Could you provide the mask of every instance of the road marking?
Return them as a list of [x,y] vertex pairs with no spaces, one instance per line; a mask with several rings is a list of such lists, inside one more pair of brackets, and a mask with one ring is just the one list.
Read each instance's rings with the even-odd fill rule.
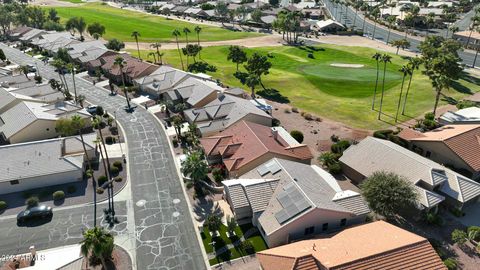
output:
[[140,200],[136,202],[136,206],[140,207],[144,207],[146,203],[146,200],[142,200],[144,199]]

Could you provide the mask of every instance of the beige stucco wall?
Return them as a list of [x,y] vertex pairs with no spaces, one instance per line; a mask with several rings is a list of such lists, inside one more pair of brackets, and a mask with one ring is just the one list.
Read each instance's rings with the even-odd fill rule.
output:
[[79,170],[74,171],[55,174],[48,175],[44,175],[36,177],[24,179],[19,179],[19,184],[12,185],[10,182],[4,182],[0,183],[0,194],[4,194],[32,189],[37,188],[45,187],[67,183],[74,182],[82,180],[83,173],[82,169],[77,169]]
[[56,121],[51,120],[37,120],[31,124],[15,134],[9,138],[8,138],[11,144],[39,140],[48,139],[53,138],[59,136],[55,130]]
[[[313,226],[315,227],[314,233],[307,236],[311,236],[318,234],[331,232],[340,229],[340,225],[341,219],[346,218],[347,220],[345,227],[348,226],[361,223],[365,221],[365,215],[358,216],[348,213],[332,211],[324,209],[314,208],[316,209],[311,210],[295,220],[288,223],[279,229],[266,236],[263,234],[264,230],[260,229],[261,225],[258,226],[267,244],[270,248],[281,245],[286,244],[290,241],[306,237],[304,234],[306,228]],[[324,223],[328,223],[328,230],[322,232],[322,227]]]

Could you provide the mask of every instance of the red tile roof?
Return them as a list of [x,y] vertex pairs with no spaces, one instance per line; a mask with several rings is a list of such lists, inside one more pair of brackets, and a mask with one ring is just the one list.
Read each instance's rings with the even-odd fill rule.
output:
[[222,156],[223,162],[229,171],[234,171],[239,169],[249,163],[269,152],[279,157],[284,156],[291,157],[300,161],[309,160],[313,157],[311,152],[307,145],[302,144],[291,146],[278,135],[275,140],[271,127],[269,127],[254,123],[245,121],[240,121],[221,132],[216,135],[200,139],[202,145],[207,156],[213,156],[218,155]]
[[123,69],[126,75],[134,79],[149,75],[154,71],[160,67],[140,60],[127,54],[115,54],[113,55],[109,55],[103,56],[99,59],[98,59],[101,63],[102,68],[109,71],[112,75],[117,76],[121,75],[120,68],[114,64],[116,57],[122,57],[126,63]]
[[416,269],[424,270],[431,269],[446,269],[442,261],[428,241],[424,238],[385,222],[380,221],[348,228],[330,237],[301,241],[256,253],[263,270],[281,269],[277,266],[282,262],[290,269],[297,270],[338,269],[375,269],[379,270],[384,269]]

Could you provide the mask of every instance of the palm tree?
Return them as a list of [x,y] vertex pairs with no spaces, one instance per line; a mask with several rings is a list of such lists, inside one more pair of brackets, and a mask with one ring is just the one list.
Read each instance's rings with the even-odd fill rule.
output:
[[[158,42],[154,42],[156,43],[150,44],[151,49],[152,48],[155,48],[156,49],[156,53],[159,60],[160,58],[160,53],[159,49],[160,49],[162,45]],[[159,63],[162,64],[162,62]]]
[[141,57],[139,48],[138,37],[140,37],[140,33],[138,31],[134,31],[131,33],[131,37],[134,37],[137,47],[138,56],[141,61]]
[[[197,45],[200,46],[200,33],[202,30],[202,28],[201,27],[197,25],[194,29],[195,32],[197,36]],[[199,57],[201,60],[201,51],[199,51]]]
[[60,59],[55,59],[52,64],[56,69],[59,75],[60,80],[62,84],[65,88],[66,91],[69,91],[68,86],[65,79],[64,74],[65,62]]
[[471,18],[472,23],[471,24],[469,28],[470,29],[470,33],[466,42],[465,48],[466,46],[467,50],[468,48],[472,34],[476,28],[476,27],[480,21],[480,15],[475,14],[475,16]]
[[79,243],[81,243],[81,252],[87,259],[90,254],[100,259],[103,269],[107,269],[106,260],[110,259],[112,255],[114,247],[114,239],[113,235],[102,228],[96,227],[88,230],[83,233],[83,240]]
[[405,114],[406,105],[408,97],[414,71],[419,69],[421,63],[421,59],[417,57],[413,58],[410,58],[408,65],[410,66],[410,71],[411,71],[409,75],[410,75],[409,82],[407,88],[405,97],[402,110],[402,115],[406,115]]
[[372,40],[376,39],[375,38],[375,34],[377,22],[377,20],[380,14],[380,10],[377,8],[375,8],[371,13],[372,17],[373,15],[374,21],[374,27],[372,35]]
[[356,21],[356,19],[358,15],[358,12],[362,5],[362,2],[357,0],[358,1],[354,1],[353,7],[355,10],[355,14],[353,24],[353,28],[355,31],[356,25],[355,27]]
[[28,76],[29,70],[28,66],[24,65],[21,65],[16,68],[17,73],[18,72],[24,74],[27,79],[30,80],[30,78]]
[[440,75],[435,78],[433,78],[432,83],[433,87],[435,88],[436,94],[435,102],[433,110],[433,115],[436,115],[436,112],[440,98],[442,90],[444,89],[448,89],[450,81],[448,77],[441,75]]
[[203,157],[202,153],[198,151],[192,151],[186,159],[182,164],[182,171],[185,175],[190,177],[193,184],[198,186],[201,180],[205,179],[207,175],[208,170],[208,166]]
[[154,63],[158,62],[156,60],[156,52],[150,52],[146,55],[150,57],[151,56],[153,56],[154,62]]
[[77,97],[79,105],[83,108],[84,106],[84,102],[86,98],[85,96],[80,94],[81,95],[77,95],[79,96]]
[[95,178],[92,167],[91,160],[86,149],[85,143],[83,135],[83,130],[85,127],[85,121],[79,115],[75,115],[71,117],[71,119],[72,127],[76,130],[77,130],[81,140],[82,145],[84,152],[85,158],[87,162],[88,166],[86,174],[88,178],[92,178],[94,199],[93,197],[94,203],[94,218],[93,223],[94,221],[94,227],[96,227],[97,206],[96,195],[96,183]]
[[120,70],[122,81],[122,85],[126,100],[127,104],[127,109],[130,110],[131,110],[128,94],[125,84],[125,75],[123,69],[125,65],[125,63],[124,59],[120,56],[119,56],[115,58],[114,62],[114,66],[118,66]]
[[382,109],[384,96],[385,88],[386,69],[387,63],[391,62],[391,56],[387,54],[383,54],[381,60],[384,64],[383,74],[382,91],[380,103],[380,107],[378,117],[379,121],[381,118]]
[[183,30],[182,30],[185,35],[186,41],[186,45],[190,44],[189,43],[188,36],[188,34],[191,33],[190,29],[188,27],[184,27]]
[[395,118],[395,122],[397,122],[398,118],[398,116],[400,108],[401,101],[403,92],[404,84],[406,76],[412,73],[411,69],[409,65],[404,65],[400,70],[403,74],[402,82],[401,86],[401,90],[399,95],[399,99],[398,101],[396,114]]
[[373,98],[372,105],[372,109],[373,111],[375,107],[375,103],[377,88],[378,88],[379,70],[379,63],[382,57],[382,55],[381,54],[377,52],[372,57],[376,62],[376,81],[375,85]]
[[396,17],[394,16],[388,16],[387,20],[388,24],[388,33],[386,41],[386,44],[388,44],[390,39],[391,29],[393,24],[396,20]]
[[175,29],[172,33],[172,34],[175,38],[177,46],[177,48],[181,62],[182,68],[182,70],[186,70],[185,69],[183,62],[182,54],[179,46],[179,42],[178,38],[181,34],[179,30],[177,29]]
[[76,88],[75,73],[75,67],[72,63],[68,63],[66,66],[69,71],[70,69],[71,75],[72,73],[72,78],[74,90],[74,101],[76,105],[78,101],[78,99]]

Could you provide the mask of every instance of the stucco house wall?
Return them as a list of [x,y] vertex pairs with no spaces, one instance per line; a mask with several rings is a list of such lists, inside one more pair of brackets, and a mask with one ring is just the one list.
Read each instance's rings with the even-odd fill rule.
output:
[[0,194],[4,194],[21,191],[37,188],[45,187],[67,183],[75,182],[82,180],[83,172],[80,168],[78,170],[60,173],[57,174],[43,175],[36,177],[21,179],[18,180],[18,184],[12,184],[12,182],[0,182]]
[[11,144],[40,140],[53,138],[59,136],[55,129],[56,122],[52,120],[39,120],[41,119],[35,121],[9,138],[8,138]]

